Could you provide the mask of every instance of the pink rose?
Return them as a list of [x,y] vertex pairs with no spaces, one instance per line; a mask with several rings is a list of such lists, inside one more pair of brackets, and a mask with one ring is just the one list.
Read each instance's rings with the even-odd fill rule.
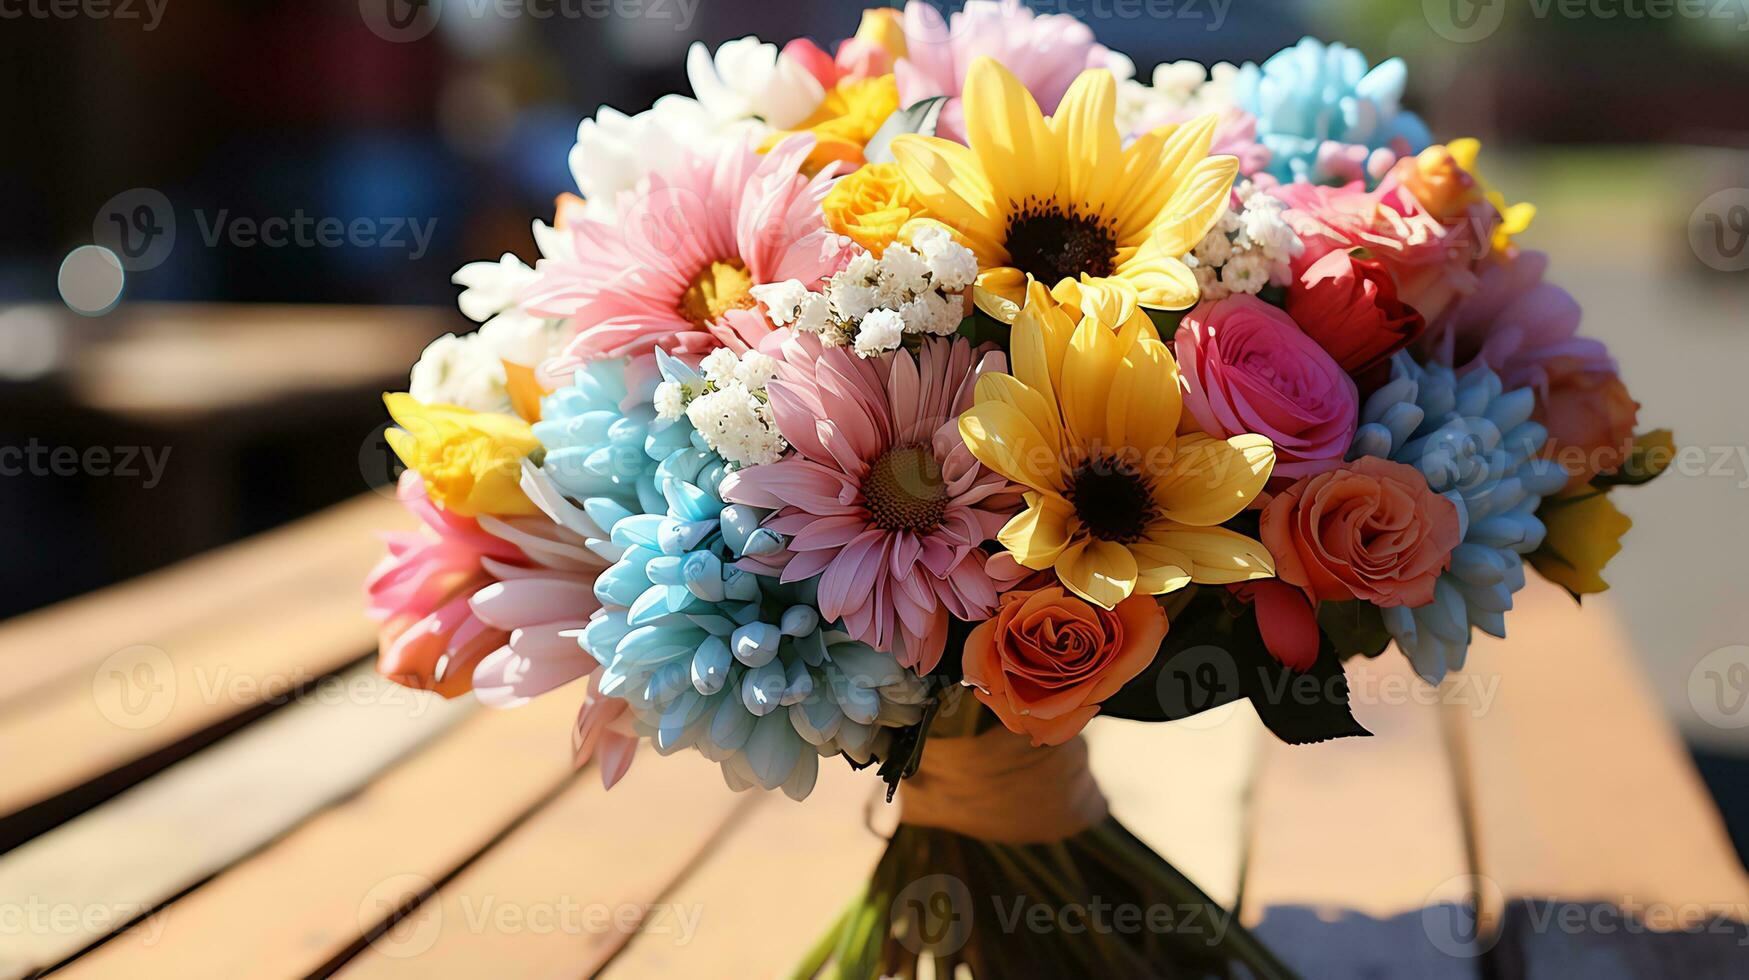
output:
[[1308,264],[1296,263],[1294,280],[1290,284],[1283,304],[1290,318],[1352,376],[1363,378],[1385,365],[1394,353],[1409,345],[1426,325],[1419,312],[1401,301],[1391,274],[1379,260],[1358,258],[1345,251],[1332,251]]
[[1282,310],[1245,293],[1219,301],[1202,303],[1184,316],[1174,340],[1187,407],[1202,431],[1223,438],[1250,432],[1266,436],[1276,445],[1276,476],[1297,477],[1328,470],[1342,461],[1356,432],[1359,391],[1350,376]]

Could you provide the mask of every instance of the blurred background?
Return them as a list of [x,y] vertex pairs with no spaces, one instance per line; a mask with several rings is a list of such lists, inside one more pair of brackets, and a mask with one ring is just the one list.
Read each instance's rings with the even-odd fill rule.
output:
[[[0,442],[33,463],[0,476],[0,617],[116,582],[383,485],[380,391],[398,386],[426,341],[472,327],[453,307],[455,268],[509,251],[534,259],[528,228],[571,183],[565,160],[580,118],[604,104],[635,113],[661,94],[685,88],[685,48],[751,34],[832,41],[854,32],[863,3],[813,0],[450,0],[413,30],[398,33],[384,14],[406,13],[403,0],[0,0],[0,124],[8,138],[0,196]],[[1749,598],[1749,444],[1743,433],[1749,341],[1749,0],[1039,0],[1040,11],[1075,13],[1143,68],[1163,60],[1257,61],[1308,32],[1410,63],[1409,101],[1441,137],[1480,136],[1490,182],[1541,209],[1525,244],[1554,254],[1553,276],[1586,306],[1588,332],[1609,342],[1642,409],[1642,427],[1669,426],[1695,454],[1650,488],[1616,496],[1636,524],[1608,575],[1646,670],[1733,821],[1740,852],[1749,835],[1749,710],[1705,711],[1702,664],[1748,664]],[[57,276],[89,258],[73,251],[107,234],[134,244],[121,307],[94,317],[77,315]],[[312,233],[277,245],[235,230],[276,217]],[[1567,657],[1582,672],[1585,650],[1520,650],[1521,655]],[[314,236],[320,221],[359,232]]]

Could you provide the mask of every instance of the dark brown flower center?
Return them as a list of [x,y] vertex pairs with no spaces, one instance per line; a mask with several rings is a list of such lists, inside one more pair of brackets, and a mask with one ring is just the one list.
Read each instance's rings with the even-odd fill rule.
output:
[[862,483],[862,490],[870,520],[877,526],[888,531],[928,532],[938,526],[943,518],[948,500],[948,491],[938,462],[928,446],[914,445],[890,448],[872,463]]
[[1142,539],[1149,523],[1157,514],[1149,481],[1129,463],[1109,458],[1095,458],[1086,462],[1075,471],[1069,482],[1067,495],[1082,523],[1095,538],[1129,544]]
[[1064,214],[1057,208],[1030,203],[1009,221],[1005,243],[1012,265],[1048,286],[1053,286],[1065,278],[1077,279],[1084,273],[1097,277],[1109,276],[1114,271],[1117,251],[1116,238],[1103,224],[1091,217]]

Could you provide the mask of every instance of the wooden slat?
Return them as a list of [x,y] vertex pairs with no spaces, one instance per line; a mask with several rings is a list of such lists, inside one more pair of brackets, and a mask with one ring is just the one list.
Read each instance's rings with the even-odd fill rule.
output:
[[[696,861],[719,845],[722,832],[760,802],[758,796],[730,792],[715,765],[688,751],[664,759],[644,750],[624,780],[608,793],[593,779],[579,780],[348,962],[338,974],[346,978],[407,977],[577,978],[591,975],[616,954],[644,922],[648,930],[692,931],[710,910],[671,906],[665,897]],[[698,975],[713,975],[709,964],[700,964]]]
[[572,776],[568,729],[577,709],[576,699],[561,691],[515,710],[479,710],[353,797],[314,817],[282,839],[80,959],[58,976],[130,978],[150,974],[197,980],[222,980],[249,975],[308,976],[353,946],[361,936],[434,883],[442,881]]
[[0,976],[22,975],[58,962],[273,839],[319,809],[352,792],[395,759],[456,721],[471,705],[396,687],[362,667],[221,743],[0,858],[0,895],[29,903],[44,918],[0,945]]
[[639,933],[602,975],[627,980],[658,976],[769,977],[786,975],[801,960],[815,940],[828,929],[870,875],[886,841],[869,828],[866,813],[883,787],[870,770],[855,772],[838,760],[825,760],[814,793],[800,805],[779,793],[765,794],[663,901],[676,908],[700,910],[695,931],[688,935],[661,926]]
[[[279,540],[249,554],[252,565],[269,566],[307,547],[327,555],[294,579],[278,581],[265,591],[232,597],[231,603],[171,632],[162,645],[141,642],[90,668],[40,687],[0,711],[0,757],[7,760],[7,778],[0,782],[0,817],[73,788],[271,700],[368,654],[375,644],[375,629],[363,614],[360,582],[376,545],[365,528],[383,511],[367,506],[351,513],[340,527],[304,528],[310,534]],[[94,606],[92,615],[108,616],[102,606]],[[146,650],[137,660],[128,650]]]
[[1097,718],[1087,728],[1093,768],[1114,816],[1222,905],[1231,909],[1238,900],[1250,790],[1264,729],[1249,702],[1236,702],[1179,722],[1160,724]]
[[1362,979],[1387,976],[1458,980],[1477,976],[1471,881],[1457,784],[1436,699],[1459,710],[1487,710],[1498,680],[1476,671],[1452,676],[1437,690],[1416,679],[1405,658],[1392,649],[1376,659],[1352,661],[1348,668],[1355,715],[1375,736],[1304,746],[1269,743],[1259,772],[1245,880],[1242,921],[1306,977]]
[[322,578],[352,578],[356,584],[383,552],[375,531],[404,529],[412,520],[394,500],[373,492],[291,524],[126,583],[7,621],[0,628],[0,708],[56,679],[89,672],[114,652],[138,644],[165,646],[179,634],[215,618],[248,616],[254,602],[293,583]]
[[[1460,721],[1460,757],[1471,796],[1485,930],[1499,928],[1509,903],[1522,899],[1554,899],[1581,911],[1598,904],[1648,910],[1668,927],[1722,914],[1742,922],[1749,907],[1749,886],[1723,826],[1674,728],[1663,716],[1623,644],[1626,635],[1607,595],[1588,598],[1582,613],[1554,586],[1533,577],[1509,620],[1510,640],[1477,642],[1466,670],[1500,673],[1500,691],[1491,711]],[[1571,929],[1518,914],[1503,922],[1516,961],[1556,947],[1571,957],[1590,942],[1605,946],[1630,938],[1607,910],[1598,921],[1619,925]],[[1740,957],[1741,924],[1731,933],[1691,937],[1692,943],[1718,946]],[[1619,952],[1603,957],[1620,964],[1628,960]]]

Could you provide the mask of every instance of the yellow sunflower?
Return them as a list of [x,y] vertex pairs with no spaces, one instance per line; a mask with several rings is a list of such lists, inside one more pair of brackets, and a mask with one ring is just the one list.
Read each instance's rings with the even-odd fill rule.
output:
[[1084,279],[1097,289],[1116,279],[1132,284],[1146,308],[1187,309],[1198,299],[1197,280],[1181,260],[1207,233],[1225,209],[1238,163],[1232,156],[1207,157],[1216,122],[1213,116],[1152,131],[1125,148],[1115,121],[1116,84],[1108,70],[1089,70],[1079,76],[1048,120],[1024,86],[996,62],[983,56],[972,63],[962,94],[968,146],[935,137],[903,135],[891,144],[902,173],[933,217],[954,230],[978,257],[981,270],[976,293],[981,308],[1011,322],[1026,298],[1029,278],[1053,287],[1064,279]]
[[1133,593],[1162,594],[1193,582],[1223,584],[1273,576],[1273,561],[1261,542],[1217,526],[1238,514],[1262,489],[1274,465],[1274,448],[1264,436],[1247,434],[1220,441],[1200,432],[1179,433],[1181,402],[1177,364],[1143,317],[1126,314],[1122,288],[1081,295],[1079,322],[1035,280],[1010,334],[1013,375],[987,374],[977,382],[974,405],[962,415],[958,426],[965,443],[983,464],[1025,487],[1026,508],[1002,529],[997,539],[1025,568],[1054,569],[1064,585],[1087,600],[1110,609]]

